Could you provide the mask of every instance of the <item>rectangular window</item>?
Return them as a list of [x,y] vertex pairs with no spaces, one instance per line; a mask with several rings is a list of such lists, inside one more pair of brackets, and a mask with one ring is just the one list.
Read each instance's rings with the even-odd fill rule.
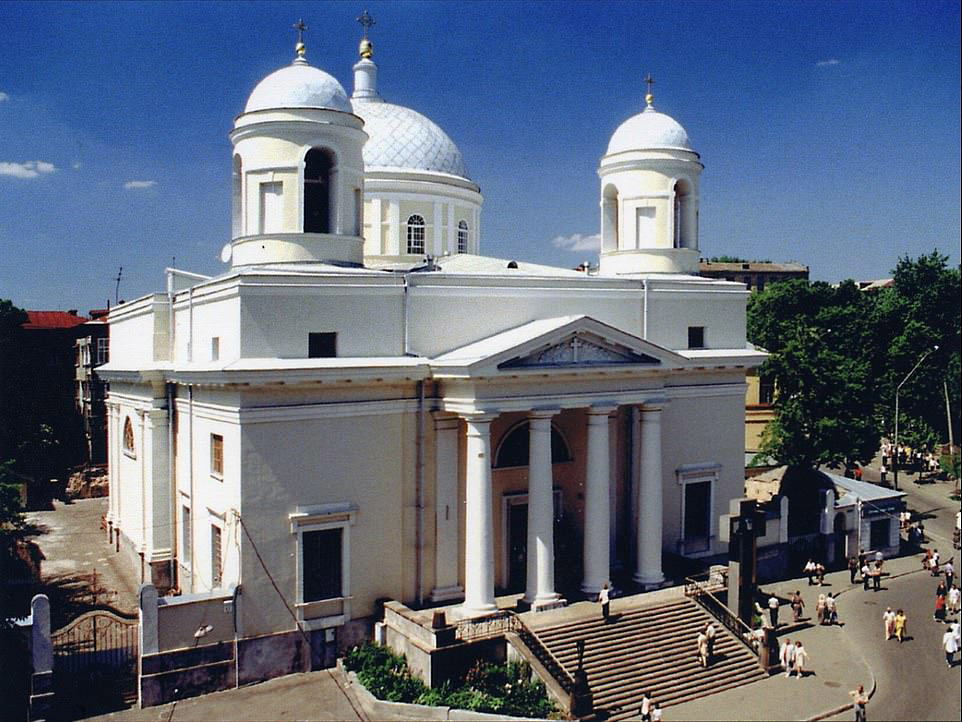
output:
[[109,362],[109,338],[98,338],[97,340],[96,365],[100,365]]
[[211,360],[215,361],[219,360],[219,351],[220,341],[219,337],[211,337]]
[[189,506],[182,506],[182,558],[185,565],[190,565],[192,554],[192,547],[191,512]]
[[336,332],[310,332],[308,341],[309,345],[308,352],[308,358],[330,358],[336,356]]
[[221,587],[223,582],[222,571],[222,533],[221,528],[215,525],[211,525],[211,573],[212,587],[215,588]]
[[759,404],[767,404],[769,405],[774,403],[775,384],[770,378],[764,377],[759,377]]
[[655,229],[655,207],[636,208],[636,242],[633,248],[642,248],[654,245]]
[[282,182],[267,182],[260,184],[260,233],[265,234],[281,232],[283,225]]
[[685,503],[684,536],[686,540],[706,538],[710,535],[710,515],[711,481],[699,482],[685,484]]
[[303,603],[342,597],[342,539],[343,529],[339,527],[319,530],[303,531],[302,537]]
[[705,348],[705,328],[694,326],[692,327],[688,327],[688,348],[691,349]]
[[211,434],[210,441],[210,467],[212,475],[220,478],[223,477],[223,435]]

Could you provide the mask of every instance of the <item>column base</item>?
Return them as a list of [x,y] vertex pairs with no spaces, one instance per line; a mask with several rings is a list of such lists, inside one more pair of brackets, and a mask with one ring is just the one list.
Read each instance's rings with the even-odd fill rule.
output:
[[474,606],[469,606],[465,603],[456,608],[456,619],[468,619],[486,616],[498,611],[497,605],[493,603]]
[[430,594],[430,600],[434,602],[449,601],[464,598],[464,589],[459,585],[449,585],[451,586],[435,587]]
[[565,607],[567,606],[567,600],[557,595],[552,598],[537,599],[532,603],[530,605],[530,610],[534,612],[542,612]]
[[657,574],[637,574],[633,575],[632,580],[635,584],[639,585],[643,590],[647,591],[664,587],[666,582],[664,575],[660,573]]

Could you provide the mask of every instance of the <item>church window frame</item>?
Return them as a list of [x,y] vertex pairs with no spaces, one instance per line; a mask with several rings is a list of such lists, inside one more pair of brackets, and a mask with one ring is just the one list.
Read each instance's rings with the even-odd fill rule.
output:
[[211,524],[210,539],[210,545],[211,552],[210,556],[211,566],[211,589],[217,589],[223,587],[223,529],[217,524]]
[[406,248],[408,254],[421,255],[425,253],[426,226],[424,218],[418,214],[411,214],[406,221]]
[[235,154],[233,158],[232,175],[232,237],[237,238],[244,235],[244,221],[243,162],[240,154]]
[[[680,487],[679,536],[677,544],[679,554],[689,557],[711,556],[718,533],[717,527],[718,521],[714,512],[716,500],[716,494],[721,465],[714,462],[683,465],[676,469],[676,481]],[[695,491],[707,490],[707,502],[702,522],[707,535],[688,535],[692,523],[699,520],[691,519],[690,506],[695,500]]]
[[691,205],[694,201],[694,190],[690,181],[685,178],[680,178],[673,184],[672,201],[672,247],[676,249],[695,248],[694,231],[691,217]]
[[603,190],[602,195],[602,231],[601,248],[602,252],[611,252],[620,250],[620,239],[619,202],[619,193],[617,187],[612,184],[607,184]]
[[132,421],[129,415],[125,417],[122,434],[122,449],[125,455],[132,458],[136,458],[135,440]]
[[323,146],[313,146],[305,152],[302,164],[302,209],[301,220],[303,233],[335,234],[336,208],[335,210],[337,157],[333,149]]
[[[351,528],[355,521],[358,507],[349,502],[334,503],[296,508],[289,516],[295,546],[296,574],[295,607],[298,620],[305,629],[318,629],[339,626],[351,618],[351,576],[350,572],[351,556]],[[326,571],[337,570],[338,580],[318,580],[309,578],[313,543],[330,541],[337,538],[339,557],[334,564],[329,558]],[[326,590],[337,591],[337,596],[319,596]],[[323,532],[320,536],[310,537],[315,532]]]
[[224,476],[224,437],[220,434],[210,433],[210,473],[212,477],[219,480],[223,480]]
[[[530,458],[530,420],[524,419],[509,427],[502,435],[493,454],[492,469],[500,469],[524,468],[528,467]],[[552,465],[571,462],[574,458],[571,452],[571,447],[563,433],[556,425],[551,423],[551,434]]]
[[468,252],[469,227],[466,221],[462,219],[458,222],[457,239],[457,251],[460,255]]

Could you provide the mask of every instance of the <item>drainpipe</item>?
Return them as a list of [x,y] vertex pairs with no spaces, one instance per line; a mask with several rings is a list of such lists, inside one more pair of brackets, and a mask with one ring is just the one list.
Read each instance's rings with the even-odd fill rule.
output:
[[408,279],[408,275],[404,273],[403,280],[403,292],[402,315],[403,341],[403,356],[409,355],[409,342],[408,319],[408,292],[409,288]]
[[423,603],[423,553],[424,511],[423,489],[424,483],[424,441],[425,427],[424,404],[425,396],[423,380],[418,380],[417,385],[418,402],[417,409],[417,437],[416,460],[416,510],[417,514],[416,535],[416,570],[417,600],[420,607]]
[[643,340],[647,340],[648,336],[648,279],[643,280],[643,325],[642,336]]
[[178,526],[176,522],[177,516],[177,496],[176,467],[174,461],[175,447],[174,424],[174,383],[166,382],[166,398],[168,415],[167,420],[168,454],[168,477],[170,486],[171,502],[171,531],[170,582],[172,586],[179,587],[179,582],[177,575]]
[[193,528],[195,524],[194,505],[194,464],[193,449],[194,445],[193,430],[194,411],[193,404],[193,386],[188,384],[189,420],[188,451],[190,504],[190,526],[187,530],[187,543],[191,551],[190,558],[190,592],[194,592],[195,568],[196,551],[194,543]]
[[187,362],[191,363],[193,359],[192,356],[193,334],[193,292],[194,288],[192,285],[188,290],[188,324],[187,347]]

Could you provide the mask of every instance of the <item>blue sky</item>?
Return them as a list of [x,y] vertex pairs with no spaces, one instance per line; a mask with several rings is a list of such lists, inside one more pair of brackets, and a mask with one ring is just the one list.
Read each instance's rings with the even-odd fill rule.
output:
[[224,270],[217,253],[229,237],[230,145],[226,134],[257,80],[292,60],[293,22],[305,18],[309,61],[338,77],[349,93],[360,31],[355,19],[366,6],[377,21],[372,31],[382,96],[425,113],[446,130],[462,150],[471,176],[483,188],[482,243],[486,254],[568,266],[596,256],[577,241],[598,231],[598,162],[615,127],[643,107],[644,74],[655,76],[655,106],[684,124],[706,167],[701,181],[700,246],[703,257],[724,254],[808,263],[815,280],[886,277],[900,256],[940,251],[960,262],[960,15],[958,2],[674,2],[464,2],[0,3],[0,296],[29,309],[94,308],[113,298],[117,267],[124,266],[121,298],[162,290],[166,264],[210,274]]

